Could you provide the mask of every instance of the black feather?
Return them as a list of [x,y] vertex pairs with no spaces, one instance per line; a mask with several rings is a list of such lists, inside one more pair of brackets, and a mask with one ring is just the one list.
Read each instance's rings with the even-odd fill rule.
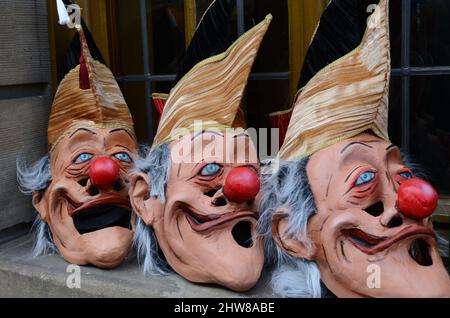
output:
[[227,50],[232,43],[234,39],[232,35],[232,18],[236,2],[235,0],[215,0],[203,16],[198,26],[182,60],[176,79],[176,83],[199,62],[207,58],[221,53]]
[[356,48],[362,40],[366,27],[366,22],[369,15],[367,9],[370,4],[379,3],[375,0],[332,0],[324,12],[320,20],[319,26],[307,52],[298,85],[298,90],[306,85],[315,74],[329,64],[340,58]]
[[[79,64],[79,60],[81,52],[81,45],[79,37],[78,32],[76,32],[68,48],[65,53],[64,59],[63,76],[64,76]],[[103,64],[106,64],[104,59],[101,54],[97,46],[94,41],[93,37],[83,19],[81,19],[81,23],[82,27],[85,37],[87,43],[92,57],[96,60]],[[72,4],[72,1],[68,0],[62,0],[66,6]]]

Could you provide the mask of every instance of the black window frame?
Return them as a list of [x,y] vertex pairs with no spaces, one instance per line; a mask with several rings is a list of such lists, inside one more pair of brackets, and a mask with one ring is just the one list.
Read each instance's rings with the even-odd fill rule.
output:
[[[391,77],[401,77],[401,116],[402,120],[401,125],[401,148],[409,154],[411,148],[411,78],[417,76],[439,76],[450,75],[450,66],[439,66],[417,67],[411,66],[411,13],[412,0],[401,0],[401,10],[402,14],[401,19],[401,62],[400,66],[391,70]],[[176,74],[153,74],[150,69],[150,55],[147,16],[147,0],[139,0],[140,10],[140,22],[142,49],[143,69],[143,74],[121,76],[117,80],[120,82],[145,82],[145,97],[149,143],[153,140],[156,129],[154,125],[154,119],[155,113],[152,98],[152,83],[157,82],[174,82]],[[260,80],[289,80],[290,72],[268,72],[266,73],[251,73],[249,81]],[[244,0],[237,0],[236,3],[238,36],[242,35],[245,31]],[[244,102],[244,113],[247,114],[247,104]]]
[[[150,69],[150,56],[149,39],[147,17],[147,0],[139,0],[140,24],[142,48],[143,70],[144,74],[127,75],[116,78],[118,82],[145,82],[145,103],[147,116],[146,120],[147,122],[148,138],[147,143],[151,144],[154,138],[156,130],[154,123],[155,112],[152,98],[153,88],[152,83],[157,82],[174,82],[176,78],[176,74],[153,74]],[[289,80],[290,72],[261,72],[259,73],[252,73],[249,78],[250,81],[286,80]],[[236,0],[237,27],[238,37],[245,33],[245,21],[244,0]],[[244,98],[244,114],[247,115],[247,104]]]
[[417,76],[441,76],[450,75],[450,66],[435,66],[415,67],[411,66],[411,34],[412,0],[402,0],[401,7],[402,14],[401,19],[401,63],[399,68],[393,68],[391,71],[391,76],[396,77],[401,77],[401,95],[402,99],[401,106],[401,116],[402,120],[401,127],[401,145],[402,149],[410,154],[411,146],[411,78]]

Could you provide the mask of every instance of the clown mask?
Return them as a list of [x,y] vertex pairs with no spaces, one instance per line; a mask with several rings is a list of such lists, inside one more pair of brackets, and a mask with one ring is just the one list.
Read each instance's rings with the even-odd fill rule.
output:
[[[134,222],[128,196],[128,182],[126,176],[133,164],[132,156],[138,149],[131,115],[113,75],[107,67],[92,58],[82,30],[79,29],[81,52],[79,62],[64,78],[58,88],[53,103],[48,126],[49,163],[49,179],[45,186],[29,189],[33,194],[33,204],[40,214],[39,224],[49,226],[50,238],[62,256],[69,262],[81,265],[91,264],[100,267],[111,268],[120,264],[129,252],[133,236]],[[39,240],[44,241],[39,235],[36,246],[40,246]],[[24,173],[18,179],[24,180]]]
[[[181,140],[170,142],[170,157],[163,159],[170,161],[166,183],[165,200],[150,196],[152,183],[147,174],[141,173],[133,177],[130,195],[135,210],[148,226],[153,228],[160,248],[169,264],[177,273],[194,282],[216,283],[237,291],[243,291],[252,287],[257,281],[261,273],[263,262],[262,244],[255,236],[255,226],[259,216],[257,195],[259,191],[260,183],[258,174],[260,166],[255,158],[256,149],[248,136],[244,131],[223,133],[223,132],[206,131],[186,135]],[[239,150],[243,151],[246,160],[230,160]],[[182,149],[188,149],[183,154]]]
[[132,154],[137,151],[136,141],[126,130],[97,128],[87,126],[78,128],[68,136],[61,140],[52,152],[50,158],[50,165],[52,173],[52,180],[46,191],[33,194],[33,204],[38,211],[43,221],[49,225],[53,240],[62,256],[68,261],[77,264],[92,264],[96,266],[109,268],[117,266],[127,255],[131,245],[133,222],[129,200],[126,173],[132,165]]
[[324,149],[311,156],[306,169],[309,182],[316,206],[316,212],[309,219],[307,229],[308,235],[314,246],[310,249],[305,248],[304,241],[285,237],[286,220],[278,220],[274,226],[274,232],[279,244],[291,255],[316,262],[320,270],[322,280],[331,291],[340,297],[450,297],[450,279],[440,257],[432,224],[431,216],[437,204],[437,194],[429,184],[415,177],[412,171],[403,162],[398,148],[392,144],[370,134],[362,134]]

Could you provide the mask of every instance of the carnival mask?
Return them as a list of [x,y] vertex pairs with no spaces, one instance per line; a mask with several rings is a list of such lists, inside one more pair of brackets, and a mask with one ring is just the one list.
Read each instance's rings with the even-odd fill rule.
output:
[[[320,271],[320,279],[337,297],[450,297],[450,280],[441,260],[432,226],[431,216],[437,205],[437,193],[428,183],[415,177],[410,168],[404,163],[399,149],[388,140],[388,107],[390,68],[389,16],[389,1],[381,0],[368,22],[368,27],[360,45],[354,50],[318,72],[298,94],[284,144],[280,150],[281,168],[272,185],[273,190],[277,184],[281,193],[274,202],[264,214],[271,217],[272,239],[283,253],[296,259],[306,272],[313,273],[316,265]],[[298,190],[277,183],[294,180],[295,173],[302,181]],[[309,274],[317,285],[319,275]],[[287,169],[286,167],[297,167],[297,171]],[[288,177],[282,174],[287,171]]]
[[[256,234],[255,227],[259,215],[257,196],[259,189],[259,165],[256,160],[226,161],[239,151],[245,150],[247,160],[249,152],[256,153],[254,145],[244,132],[234,133],[225,133],[206,131],[197,134],[186,135],[182,140],[171,142],[171,163],[166,188],[165,201],[151,197],[145,198],[150,191],[151,183],[146,174],[142,173],[133,182],[131,196],[135,210],[148,226],[153,228],[160,248],[169,264],[177,273],[194,282],[216,283],[234,290],[242,291],[251,288],[259,278],[263,263],[263,255],[261,242],[255,238]],[[185,154],[179,155],[180,148],[189,149]]]
[[331,291],[340,297],[354,297],[358,296],[381,297],[450,297],[450,279],[441,259],[433,230],[431,216],[437,204],[437,195],[433,188],[425,182],[415,178],[413,172],[403,163],[399,149],[390,143],[370,134],[362,134],[324,149],[311,156],[307,166],[307,176],[316,205],[317,210],[308,222],[308,236],[312,241],[314,247],[306,253],[305,246],[294,240],[281,238],[280,244],[297,257],[315,261],[320,269],[322,280]]
[[33,198],[33,204],[38,211],[43,221],[49,224],[53,240],[62,256],[68,261],[77,264],[92,264],[96,266],[109,268],[117,266],[129,252],[133,233],[133,221],[131,207],[129,202],[126,176],[127,172],[132,165],[132,155],[137,149],[136,140],[124,130],[87,127],[82,126],[60,141],[51,154],[50,161],[52,180],[47,189],[42,193],[34,193]]
[[133,164],[132,156],[136,153],[138,148],[130,112],[112,73],[106,66],[94,60],[91,56],[81,27],[79,33],[81,52],[78,65],[64,77],[57,90],[50,115],[48,130],[49,160],[51,180],[44,189],[33,190],[33,204],[39,213],[40,219],[49,226],[51,239],[63,257],[69,262],[81,265],[91,264],[102,268],[111,268],[120,264],[128,253],[131,247],[134,225],[134,219],[128,195],[129,183],[126,176]]
[[[133,207],[140,218],[153,233],[149,234],[137,232],[137,245],[147,246],[139,250],[148,250],[143,257],[148,258],[155,253],[153,244],[148,244],[155,235],[160,249],[171,268],[190,281],[202,283],[216,283],[237,291],[245,291],[254,286],[259,279],[264,262],[262,244],[256,237],[256,223],[258,218],[259,166],[255,146],[243,128],[242,112],[240,106],[243,92],[261,41],[271,21],[270,16],[247,32],[223,53],[204,60],[194,66],[171,91],[164,107],[154,143],[147,156],[138,165],[140,172],[132,174],[130,196]],[[144,260],[144,264],[153,264],[161,262]]]

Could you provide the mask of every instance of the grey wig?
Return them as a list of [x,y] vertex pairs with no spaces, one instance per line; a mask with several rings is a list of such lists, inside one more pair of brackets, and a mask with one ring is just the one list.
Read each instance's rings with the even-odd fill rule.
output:
[[[32,195],[33,193],[45,190],[51,182],[51,171],[50,167],[49,154],[47,154],[32,164],[27,164],[27,163],[23,155],[19,155],[16,160],[17,180],[19,186],[19,190],[26,195]],[[31,230],[34,232],[35,237],[35,241],[32,253],[33,257],[35,257],[52,253],[57,252],[57,249],[52,239],[50,230],[48,224],[46,223],[37,215]]]
[[[298,238],[303,242],[308,249],[312,248],[312,243],[307,235],[307,226],[309,218],[315,213],[316,209],[314,198],[307,179],[306,168],[309,158],[305,158],[297,161],[287,162],[281,161],[276,172],[270,175],[263,175],[261,206],[261,214],[258,227],[264,243],[266,258],[269,265],[274,265],[275,267],[271,282],[273,290],[278,294],[284,297],[321,297],[322,293],[321,287],[320,272],[315,262],[299,259],[289,256],[276,245],[272,238],[271,228],[273,215],[279,207],[286,208],[290,211],[288,219],[287,235]],[[262,165],[270,165],[270,162],[263,162]]]
[[[170,166],[170,150],[168,142],[151,149],[150,149],[144,157],[136,159],[136,169],[147,174],[151,183],[149,195],[164,202],[167,179],[169,174]],[[163,275],[169,272],[169,266],[165,260],[159,255],[159,249],[156,237],[152,228],[148,226],[139,218],[138,219],[133,240],[137,251],[138,262],[142,263],[144,274],[156,274]]]

